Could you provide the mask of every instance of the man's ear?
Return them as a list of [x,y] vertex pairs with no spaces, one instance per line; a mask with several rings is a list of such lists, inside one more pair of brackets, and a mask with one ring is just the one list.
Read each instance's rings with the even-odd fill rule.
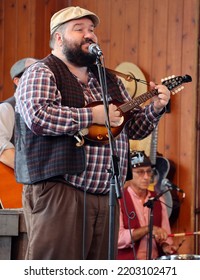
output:
[[18,85],[19,81],[20,78],[16,77],[14,77],[13,82],[16,86]]
[[63,36],[60,32],[56,32],[55,34],[55,38],[59,45],[61,47],[63,43]]

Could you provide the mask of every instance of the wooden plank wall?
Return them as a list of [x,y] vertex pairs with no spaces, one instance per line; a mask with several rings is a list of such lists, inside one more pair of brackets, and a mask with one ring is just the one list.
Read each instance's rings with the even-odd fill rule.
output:
[[[159,125],[158,151],[175,164],[176,169],[174,183],[185,190],[186,197],[181,206],[179,217],[173,226],[173,232],[179,232],[200,230],[200,228],[195,228],[195,221],[194,209],[199,202],[195,202],[195,190],[199,189],[195,184],[197,175],[196,164],[196,152],[198,145],[196,141],[197,83],[199,78],[197,74],[198,58],[199,12],[199,0],[81,0],[0,0],[0,101],[12,95],[13,87],[9,74],[10,67],[17,60],[23,57],[30,56],[41,58],[49,53],[49,22],[52,14],[60,9],[71,5],[84,7],[93,11],[99,15],[101,22],[96,31],[105,58],[106,66],[113,69],[122,62],[130,62],[138,65],[145,75],[147,81],[152,80],[159,83],[161,78],[172,75],[181,75],[188,74],[192,76],[193,82],[186,85],[184,90],[171,98],[171,112],[163,117]],[[200,253],[199,245],[194,251],[194,237],[189,237],[180,249],[180,253],[194,254],[192,253]]]

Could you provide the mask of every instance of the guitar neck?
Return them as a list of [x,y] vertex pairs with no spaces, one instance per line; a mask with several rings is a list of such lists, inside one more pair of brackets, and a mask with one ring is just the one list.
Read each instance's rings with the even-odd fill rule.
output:
[[156,165],[157,149],[158,132],[158,126],[153,130],[152,135],[151,143],[150,152],[150,159],[153,165]]
[[[123,104],[117,108],[122,111],[120,112],[126,113],[137,107],[151,98],[159,94],[157,90],[155,89],[152,90],[145,93],[144,93],[130,101]],[[164,85],[174,94],[173,90],[175,89],[179,91],[183,89],[179,87],[184,83],[187,83],[192,81],[192,80],[191,76],[187,75],[184,76],[180,76],[174,77],[173,76],[168,79],[162,81],[163,86]],[[180,89],[177,89],[178,88]]]

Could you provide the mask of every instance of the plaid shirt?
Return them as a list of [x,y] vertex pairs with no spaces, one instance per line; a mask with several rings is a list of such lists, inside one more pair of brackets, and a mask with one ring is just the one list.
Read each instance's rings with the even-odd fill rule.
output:
[[[62,98],[57,89],[54,76],[48,67],[39,62],[29,68],[22,77],[18,86],[18,91],[16,97],[16,112],[20,113],[29,128],[34,131],[34,124],[38,124],[43,128],[41,135],[55,136],[65,134],[72,135],[86,127],[92,125],[92,113],[90,108],[71,108],[61,105]],[[90,145],[85,143],[86,159],[86,169],[83,173],[74,175],[65,174],[66,181],[78,188],[85,189],[92,193],[106,193],[109,191],[112,174],[108,171],[112,168],[112,161],[110,145]],[[134,110],[133,119],[125,127],[115,141],[115,152],[119,160],[118,164],[120,173],[119,180],[122,186],[126,180],[128,161],[128,151],[129,147],[128,142],[128,138],[137,139],[142,139],[151,133],[161,116],[155,113],[152,104],[140,110],[138,108]],[[79,81],[83,89],[85,101],[86,104],[102,99],[101,88],[95,76],[90,72],[87,86],[83,84]],[[131,99],[120,79],[117,82],[124,101],[132,100]],[[22,81],[22,87],[20,85]]]

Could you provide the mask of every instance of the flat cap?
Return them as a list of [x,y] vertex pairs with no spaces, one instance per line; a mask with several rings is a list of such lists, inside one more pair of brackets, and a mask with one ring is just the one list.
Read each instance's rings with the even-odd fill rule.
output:
[[50,32],[52,35],[54,31],[61,25],[69,21],[85,17],[87,17],[91,18],[92,22],[93,22],[95,27],[99,24],[100,21],[98,16],[92,12],[89,11],[78,6],[74,7],[75,6],[71,6],[63,9],[55,13],[52,17],[50,23]]
[[37,59],[33,58],[32,58],[28,57],[30,58],[24,58],[18,61],[14,64],[13,65],[10,70],[11,79],[13,79],[18,76],[24,72],[26,68],[37,61],[38,61]]

